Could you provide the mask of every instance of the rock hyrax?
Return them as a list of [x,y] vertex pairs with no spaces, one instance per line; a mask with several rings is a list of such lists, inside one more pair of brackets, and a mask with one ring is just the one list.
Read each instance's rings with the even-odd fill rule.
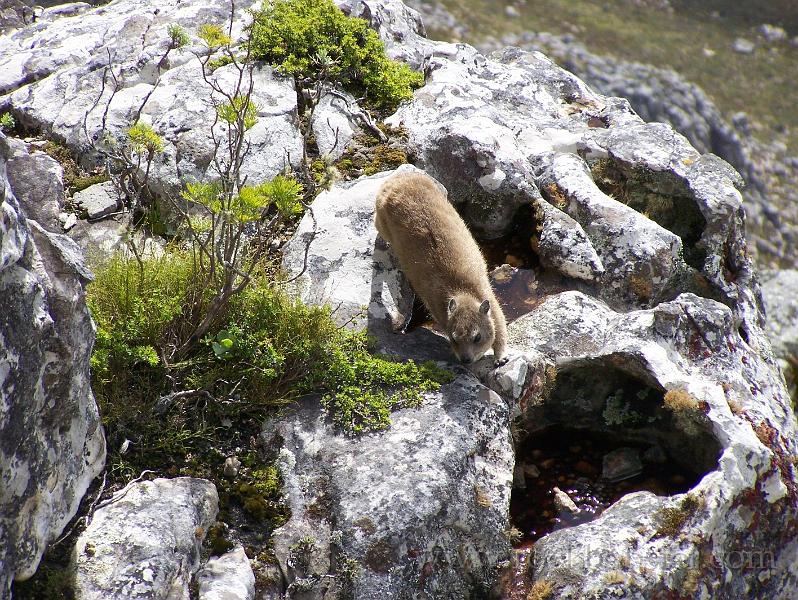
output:
[[379,233],[390,245],[411,285],[438,324],[446,332],[456,357],[465,364],[475,362],[492,346],[497,367],[505,362],[506,328],[505,318],[489,282],[486,263],[476,242],[462,219],[434,181],[425,174],[410,172],[392,175],[382,186],[377,195],[375,223]]

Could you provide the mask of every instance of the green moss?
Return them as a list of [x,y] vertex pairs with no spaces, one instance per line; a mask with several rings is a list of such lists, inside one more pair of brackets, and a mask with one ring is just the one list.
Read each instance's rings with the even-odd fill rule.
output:
[[235,545],[235,543],[228,539],[226,529],[221,523],[217,522],[210,527],[207,534],[205,542],[209,547],[212,555],[220,556],[231,550]]
[[681,532],[687,523],[705,504],[702,499],[692,494],[686,494],[678,507],[667,507],[660,510],[655,516],[657,523],[657,528],[655,533],[655,537],[675,537]]
[[355,136],[350,144],[335,164],[336,169],[347,179],[354,179],[363,175],[372,175],[379,172],[394,169],[401,165],[409,162],[407,151],[403,148],[407,140],[407,132],[400,128],[381,127],[388,138],[383,142],[375,136],[368,134],[359,134]]
[[255,19],[251,29],[250,46],[252,56],[273,63],[282,72],[293,75],[299,80],[333,79],[358,92],[364,92],[367,99],[379,108],[392,111],[400,101],[412,97],[412,88],[419,87],[423,82],[423,75],[413,71],[405,64],[391,60],[386,56],[384,46],[376,32],[370,29],[364,20],[348,17],[330,0],[276,0],[253,12]]
[[105,182],[109,180],[108,176],[103,173],[98,174],[94,174],[82,176],[77,176],[72,179],[71,184],[73,192],[81,191],[93,185]]

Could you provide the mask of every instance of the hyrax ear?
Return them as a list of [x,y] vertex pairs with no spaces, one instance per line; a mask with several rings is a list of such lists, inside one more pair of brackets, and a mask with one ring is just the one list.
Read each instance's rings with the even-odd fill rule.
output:
[[490,309],[490,304],[489,300],[485,299],[481,304],[479,309],[482,314],[488,314]]
[[449,315],[455,310],[456,306],[456,302],[454,298],[450,298],[448,302],[448,304],[447,311]]

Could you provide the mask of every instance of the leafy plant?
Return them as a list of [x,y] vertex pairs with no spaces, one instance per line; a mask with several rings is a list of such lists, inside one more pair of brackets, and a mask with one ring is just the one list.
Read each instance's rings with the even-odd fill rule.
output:
[[413,71],[405,64],[391,60],[386,56],[384,45],[375,31],[362,19],[348,17],[330,0],[276,0],[265,4],[262,9],[254,12],[255,20],[252,26],[250,38],[251,55],[255,58],[262,58],[277,66],[279,70],[300,80],[336,80],[359,91],[363,91],[376,106],[391,111],[400,101],[412,97],[412,89],[423,84],[423,75]]
[[163,152],[164,148],[163,138],[156,133],[149,124],[138,122],[127,130],[127,135],[134,153],[141,155],[146,155],[150,158],[156,154]]
[[221,47],[230,45],[232,43],[232,39],[226,34],[225,34],[220,26],[215,24],[202,24],[198,30],[198,35],[210,50],[215,50]]
[[190,37],[183,27],[177,24],[173,24],[168,27],[167,31],[169,38],[171,49],[179,49],[184,47],[190,43]]
[[9,131],[13,130],[16,124],[14,117],[11,113],[3,113],[0,117],[0,130],[5,131]]

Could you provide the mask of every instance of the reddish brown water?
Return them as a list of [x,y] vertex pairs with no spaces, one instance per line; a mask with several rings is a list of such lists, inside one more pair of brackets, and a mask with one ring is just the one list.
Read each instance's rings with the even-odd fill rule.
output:
[[[514,487],[510,505],[511,519],[514,525],[522,534],[517,546],[524,546],[555,530],[577,525],[594,520],[610,505],[627,493],[645,490],[660,495],[670,495],[686,491],[696,484],[702,473],[689,472],[671,460],[659,464],[643,461],[641,474],[615,483],[602,479],[602,462],[605,455],[621,447],[638,448],[641,457],[650,448],[643,444],[619,441],[617,436],[556,427],[531,434],[516,450],[516,469],[525,470],[525,487]],[[556,486],[570,497],[581,511],[576,514],[558,509],[552,492]]]

